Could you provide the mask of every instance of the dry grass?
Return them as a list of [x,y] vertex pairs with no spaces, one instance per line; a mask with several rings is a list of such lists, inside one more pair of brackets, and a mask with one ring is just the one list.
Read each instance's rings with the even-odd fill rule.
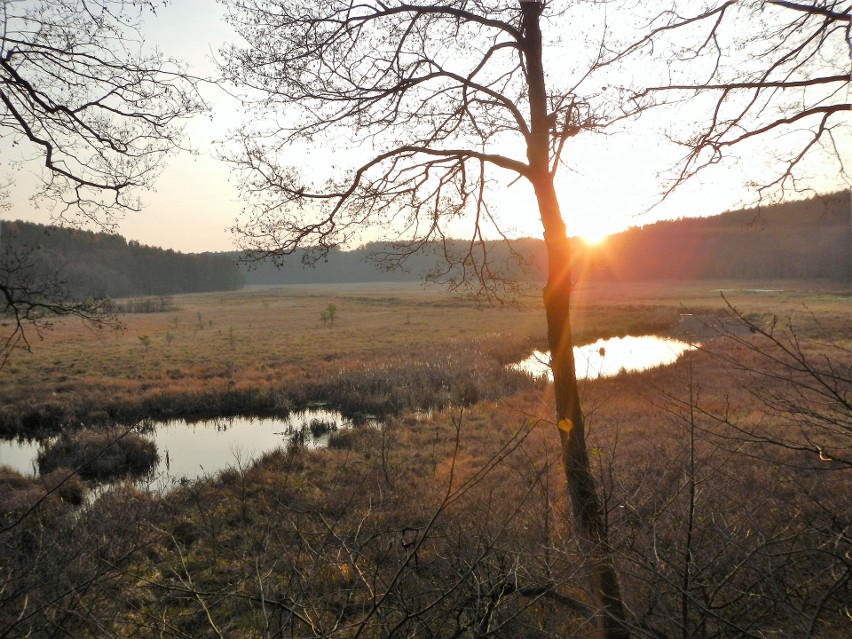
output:
[[[125,315],[123,332],[93,332],[75,322],[62,322],[36,342],[32,353],[19,352],[0,372],[0,432],[36,434],[79,425],[95,426],[117,422],[134,422],[140,418],[282,412],[309,401],[333,401],[350,412],[380,413],[408,408],[428,408],[513,394],[527,381],[506,374],[502,365],[524,358],[533,347],[545,347],[543,310],[539,298],[527,298],[507,307],[483,307],[453,298],[439,290],[408,284],[303,286],[249,289],[232,293],[177,296],[174,313]],[[657,283],[580,287],[575,297],[574,330],[578,344],[616,335],[676,332],[680,313],[697,313],[700,318],[722,315],[727,309],[718,290],[736,287],[723,282],[695,282],[678,285]],[[848,317],[848,298],[831,295],[831,291],[788,282],[741,285],[726,294],[729,301],[764,325],[788,316],[811,338],[827,327],[843,327]],[[329,303],[336,304],[338,317],[333,328],[324,326],[319,316]]]
[[[435,344],[450,351],[472,350],[496,367],[524,357],[533,345],[544,345],[544,318],[539,298],[528,298],[506,307],[482,307],[418,285],[392,284],[385,285],[307,286],[250,289],[233,293],[176,296],[176,312],[125,315],[123,332],[93,332],[74,322],[64,322],[35,342],[33,353],[18,353],[0,373],[0,431],[33,433],[77,424],[96,425],[111,421],[132,421],[142,416],[279,411],[299,401],[329,399],[319,396],[342,371],[376,370],[386,363],[397,371],[423,366],[437,366]],[[581,342],[614,335],[660,332],[677,320],[677,305],[634,301],[627,296],[591,291],[578,295],[575,338]],[[338,317],[333,328],[324,326],[319,315],[330,302],[336,304]],[[493,397],[498,391],[483,390],[476,397]]]
[[[494,637],[590,636],[591,630],[575,603],[588,600],[568,520],[551,388],[529,384],[494,398],[421,416],[403,411],[379,428],[336,433],[329,449],[315,452],[294,448],[272,452],[247,468],[236,468],[156,497],[122,485],[101,495],[80,517],[51,516],[34,537],[23,528],[1,538],[10,550],[28,544],[38,551],[8,562],[8,583],[20,584],[0,619],[0,629],[16,624],[22,605],[40,610],[14,630],[39,632],[48,619],[62,619],[64,631],[75,636],[184,636],[306,636],[386,636],[392,627],[401,635],[474,636],[474,626],[493,613]],[[749,350],[732,341],[716,340],[671,367],[583,383],[591,453],[603,492],[617,561],[631,615],[646,636],[806,636],[809,615],[821,607],[816,637],[842,637],[843,555],[847,548],[849,476],[807,452],[733,438],[732,424],[764,434],[789,427],[756,401],[753,376],[730,363],[758,364]],[[205,373],[232,361],[232,386],[263,379],[251,357],[263,355],[270,386],[282,393],[307,387],[304,379],[348,379],[351,383],[384,382],[393,377],[422,387],[429,378],[405,372],[436,360],[455,372],[489,371],[541,338],[543,319],[536,301],[519,309],[485,311],[416,289],[400,287],[387,291],[315,288],[182,298],[172,349],[195,344],[197,348],[167,364],[185,376],[169,380],[195,389],[224,382]],[[698,285],[632,301],[633,289],[588,291],[578,304],[580,332],[587,339],[616,332],[642,316],[646,327],[671,317],[680,307],[712,315],[722,310],[722,299]],[[845,300],[803,293],[743,295],[734,302],[767,323],[774,314],[821,321],[802,328],[849,347]],[[146,356],[127,334],[102,348],[125,356],[113,361],[92,346],[88,363],[110,366],[130,395],[147,383],[158,392],[173,392],[149,372],[163,368],[169,347],[155,341]],[[227,332],[216,335],[219,322],[235,322],[237,310],[250,318],[251,335],[231,351]],[[28,361],[45,365],[61,357],[62,344],[48,342]],[[690,483],[697,486],[691,552],[686,549]],[[322,328],[318,313],[331,301],[339,307],[335,329]],[[129,317],[128,327],[143,326],[153,335],[158,317]],[[833,351],[825,340],[808,346],[816,360]],[[196,331],[187,326],[198,311],[214,323]],[[695,580],[684,605],[684,574]],[[762,390],[784,391],[783,378]],[[136,378],[133,362],[149,364]]]

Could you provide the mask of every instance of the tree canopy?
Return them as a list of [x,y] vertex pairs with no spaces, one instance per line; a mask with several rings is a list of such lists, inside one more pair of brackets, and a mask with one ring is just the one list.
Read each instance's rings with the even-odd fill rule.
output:
[[[230,21],[250,46],[224,50],[225,72],[233,83],[248,90],[253,117],[237,134],[238,150],[227,157],[238,169],[251,216],[236,228],[247,247],[260,255],[289,254],[299,245],[309,245],[321,252],[359,238],[368,225],[378,225],[399,240],[396,251],[384,251],[379,259],[394,265],[431,241],[443,242],[458,219],[469,215],[470,242],[465,250],[445,252],[456,273],[453,284],[477,282],[485,293],[497,277],[489,268],[483,237],[502,233],[489,192],[499,178],[505,183],[555,175],[571,138],[581,131],[599,130],[632,114],[629,103],[616,101],[594,76],[616,58],[598,42],[600,28],[586,35],[580,26],[572,36],[589,43],[582,60],[557,60],[546,45],[572,23],[554,3],[528,3],[543,26],[534,40],[524,22],[523,3],[482,0],[443,3],[245,2],[231,4]],[[329,163],[302,161],[307,150],[330,159]],[[542,146],[538,156],[529,155],[531,145]],[[527,214],[537,218],[538,210],[532,206]]]
[[138,29],[141,11],[157,9],[157,0],[130,3],[123,0],[4,0],[0,17],[0,141],[22,149],[23,158],[39,158],[44,166],[40,190],[36,195],[58,204],[58,215],[82,216],[102,224],[110,222],[109,211],[138,208],[137,192],[149,187],[161,170],[163,157],[180,147],[181,122],[203,106],[193,84],[179,64],[156,51],[147,52]]
[[826,192],[852,186],[847,164],[852,140],[850,86],[852,75],[852,3],[842,0],[770,0],[766,2],[721,0],[700,9],[685,5],[682,11],[677,2],[657,16],[636,48],[653,48],[665,61],[665,73],[636,95],[637,102],[650,106],[668,102],[697,101],[697,117],[686,128],[689,133],[674,133],[686,151],[665,193],[669,193],[696,174],[739,153],[753,162],[760,154],[753,142],[760,141],[772,149],[767,171],[756,171],[752,164],[743,179],[750,181],[760,196],[784,197],[788,192]]

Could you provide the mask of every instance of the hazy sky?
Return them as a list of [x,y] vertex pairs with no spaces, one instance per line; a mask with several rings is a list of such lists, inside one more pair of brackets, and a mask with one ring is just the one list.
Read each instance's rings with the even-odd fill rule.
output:
[[[681,151],[664,139],[663,131],[677,122],[676,110],[645,115],[609,136],[579,135],[571,141],[569,152],[573,171],[565,171],[558,187],[570,234],[597,235],[666,218],[716,214],[754,201],[754,194],[742,185],[751,179],[759,179],[759,165],[733,162],[709,171],[650,212],[642,214],[656,199],[661,187],[660,175],[673,165]],[[234,237],[226,230],[238,218],[242,208],[230,169],[213,157],[212,142],[223,139],[241,116],[239,103],[214,87],[206,87],[203,92],[214,108],[213,113],[190,123],[186,129],[191,143],[198,151],[197,155],[184,154],[171,158],[156,185],[156,191],[141,194],[145,210],[125,216],[116,229],[126,237],[147,244],[189,252],[233,249]],[[234,37],[222,20],[222,7],[213,0],[176,0],[145,21],[144,34],[147,41],[160,47],[167,55],[186,60],[199,76],[214,72],[210,60],[222,42]],[[541,230],[529,190],[520,183],[492,193],[504,226],[518,236],[540,236]],[[35,209],[27,197],[33,190],[32,167],[12,174],[16,181],[12,195],[13,209],[2,216],[49,223],[51,211]],[[325,153],[316,152],[307,161],[325,162]]]

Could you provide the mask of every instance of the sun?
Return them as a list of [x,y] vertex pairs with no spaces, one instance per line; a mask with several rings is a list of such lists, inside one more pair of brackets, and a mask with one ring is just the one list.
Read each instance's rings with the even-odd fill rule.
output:
[[612,219],[604,215],[599,214],[597,215],[589,214],[587,215],[577,216],[572,220],[568,220],[569,234],[579,239],[587,246],[592,247],[596,247],[602,244],[608,236],[617,231],[617,226]]
[[609,235],[606,231],[589,231],[578,234],[578,237],[588,246],[597,246],[603,243]]

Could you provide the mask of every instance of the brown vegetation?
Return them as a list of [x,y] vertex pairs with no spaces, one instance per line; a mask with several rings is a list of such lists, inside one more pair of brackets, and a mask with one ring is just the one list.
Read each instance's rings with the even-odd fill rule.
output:
[[103,430],[82,430],[62,433],[57,439],[48,443],[38,454],[39,471],[43,476],[60,468],[74,468],[82,479],[105,481],[128,475],[141,475],[150,471],[157,463],[159,459],[156,444],[136,433],[116,428]]
[[[174,313],[125,315],[122,332],[95,332],[68,321],[45,335],[33,354],[21,354],[0,371],[0,433],[44,434],[83,424],[132,423],[144,417],[159,418],[277,413],[313,401],[332,401],[347,412],[385,413],[407,408],[427,408],[499,397],[530,383],[527,378],[505,370],[503,365],[526,357],[532,346],[543,346],[541,302],[536,297],[501,310],[489,309],[414,285],[399,284],[383,289],[356,286],[290,287],[176,297]],[[599,337],[662,331],[677,322],[677,309],[650,303],[629,305],[606,301],[598,306],[591,302],[578,313],[578,340],[593,341]],[[317,317],[332,302],[339,316],[332,331],[323,328]]]
[[[45,503],[22,521],[4,507],[0,560],[0,634],[46,636],[54,629],[75,637],[591,637],[592,598],[585,587],[583,563],[561,512],[567,505],[552,414],[552,392],[531,384],[504,388],[499,402],[483,400],[426,415],[403,411],[379,427],[333,433],[328,450],[286,449],[157,496],[119,483],[76,511]],[[747,330],[707,342],[672,367],[582,383],[592,459],[633,634],[638,637],[843,637],[849,579],[849,472],[840,462],[822,459],[819,450],[790,444],[803,440],[799,416],[756,401],[756,396],[797,398],[780,358],[772,366],[760,355],[771,351],[765,337]],[[804,293],[738,296],[760,330],[773,326],[771,310],[790,318],[809,361],[848,364],[844,306],[848,302]],[[514,360],[513,350],[536,341],[535,333],[478,341],[475,349],[441,346],[459,317],[471,318],[474,308],[441,306],[442,323],[419,343],[451,368],[474,371],[483,351],[496,361]],[[832,449],[819,439],[825,457],[849,443],[848,410],[811,401],[808,407],[836,423]],[[624,301],[610,288],[585,301],[599,316],[623,314]],[[335,304],[348,310],[334,329],[339,349],[348,323],[359,323],[357,311],[376,308],[337,294]],[[680,291],[689,309],[711,318],[725,306],[697,290]],[[314,319],[330,298],[296,299]],[[369,348],[352,334],[352,357],[363,357],[365,380]],[[328,372],[318,344],[311,363]],[[772,333],[780,341],[790,337],[779,321]],[[522,320],[526,311],[507,310],[507,317]],[[305,327],[320,340],[331,331]],[[404,373],[401,359],[388,378]],[[404,317],[390,327],[407,331]],[[388,361],[375,351],[377,369]]]

